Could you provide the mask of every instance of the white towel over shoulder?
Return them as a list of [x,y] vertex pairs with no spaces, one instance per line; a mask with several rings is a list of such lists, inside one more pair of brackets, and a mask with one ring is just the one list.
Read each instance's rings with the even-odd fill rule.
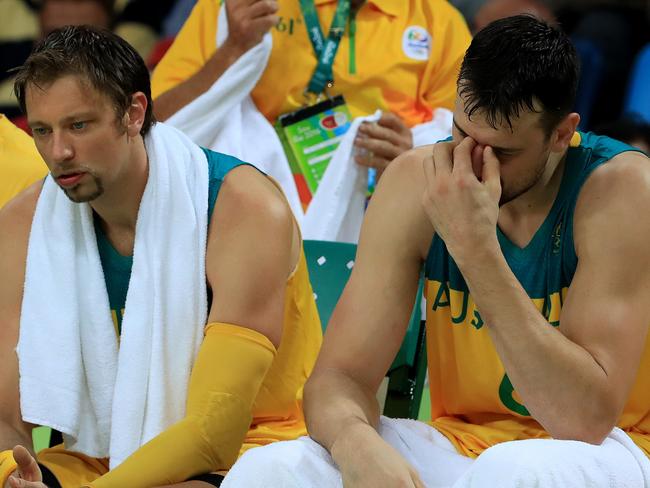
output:
[[51,178],[46,180],[38,202],[30,234],[18,348],[20,379],[21,411],[25,421],[52,427],[63,432],[67,448],[95,457],[110,457],[111,467],[115,467],[140,446],[183,417],[188,381],[194,359],[201,341],[207,313],[205,274],[205,255],[207,234],[208,170],[205,154],[183,134],[167,125],[156,124],[145,141],[149,162],[149,178],[142,198],[137,220],[133,262],[119,347],[110,311],[104,277],[99,257],[90,204],[72,204]]

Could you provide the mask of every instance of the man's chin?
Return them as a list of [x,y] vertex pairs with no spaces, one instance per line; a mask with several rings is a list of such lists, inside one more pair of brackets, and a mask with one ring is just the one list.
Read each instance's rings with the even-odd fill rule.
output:
[[100,191],[97,191],[93,193],[86,193],[86,194],[75,191],[75,189],[63,189],[66,196],[74,203],[87,203],[92,201],[98,198],[104,192]]

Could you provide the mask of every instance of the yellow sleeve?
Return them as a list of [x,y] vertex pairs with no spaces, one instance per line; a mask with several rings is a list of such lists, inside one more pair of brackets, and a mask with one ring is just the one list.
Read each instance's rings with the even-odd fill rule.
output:
[[6,450],[4,451],[0,451],[0,486],[4,487],[9,477],[17,468],[17,464],[14,459],[12,450]]
[[154,70],[152,76],[152,98],[154,99],[194,75],[216,51],[216,42],[217,22],[220,5],[220,0],[199,0],[172,44]]
[[229,324],[213,323],[207,326],[205,336],[192,372],[189,385],[186,417],[143,446],[120,465],[88,486],[99,488],[119,487],[144,488],[180,482],[197,475],[230,468],[236,459],[252,419],[251,410],[259,389],[276,354],[276,349],[264,335],[250,329]]
[[464,55],[471,41],[471,34],[463,17],[455,8],[446,1],[439,1],[435,3],[436,8],[434,16],[433,39],[431,57],[434,61],[431,66],[424,98],[432,109],[443,107],[453,111],[456,94],[457,78]]

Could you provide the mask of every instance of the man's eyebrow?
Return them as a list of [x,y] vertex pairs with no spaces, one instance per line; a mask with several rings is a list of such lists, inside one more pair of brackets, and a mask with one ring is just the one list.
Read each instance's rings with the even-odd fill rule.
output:
[[[77,120],[82,120],[87,119],[95,117],[94,116],[93,112],[78,112],[80,113],[73,114],[62,119],[61,118],[61,123],[65,124]],[[31,121],[28,120],[28,124],[30,127],[35,126],[48,126],[50,125],[39,120],[35,120]]]
[[75,113],[62,119],[62,122],[65,123],[71,122],[77,120],[82,120],[92,118],[94,117],[94,113],[90,111],[86,112],[83,112]]
[[[493,148],[493,150],[508,153],[515,153],[521,151],[521,149],[519,148],[513,147],[509,148],[492,145],[489,146]],[[460,132],[463,137],[470,137],[458,124],[455,118],[453,118],[453,124],[458,131]]]

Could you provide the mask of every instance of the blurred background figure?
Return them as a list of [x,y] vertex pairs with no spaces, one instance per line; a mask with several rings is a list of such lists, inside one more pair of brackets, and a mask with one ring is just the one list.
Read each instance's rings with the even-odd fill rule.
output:
[[146,0],[49,0],[0,0],[0,111],[23,128],[27,128],[20,114],[17,102],[12,92],[13,77],[10,70],[23,64],[31,51],[34,44],[53,30],[66,25],[79,25],[86,24],[113,30],[131,44],[146,61],[152,55],[160,38],[165,20],[177,4],[176,0],[158,0],[154,3]]
[[631,115],[626,115],[617,120],[600,125],[593,130],[598,134],[605,135],[617,139],[641,150],[650,156],[650,123],[637,116]]
[[[643,46],[650,41],[648,17],[650,3],[646,0],[450,0],[462,12],[474,32],[479,30],[493,20],[521,13],[529,13],[545,20],[558,22],[565,31],[570,34],[580,56],[582,73],[575,108],[582,116],[580,128],[586,130],[608,121],[617,119],[622,112],[628,85],[629,74],[636,55]],[[646,82],[646,86],[650,86],[650,77]]]
[[[10,70],[22,65],[29,55],[35,42],[37,42],[53,30],[64,25],[72,25],[89,24],[108,29],[112,24],[114,13],[114,0],[42,0],[28,3],[21,0],[0,0],[0,3],[5,3],[9,18],[2,16],[0,22],[4,24],[10,22],[13,26],[11,36],[4,36],[0,45],[0,111],[16,121],[21,127],[25,127],[24,121],[19,119],[20,113],[17,102],[12,92],[13,76]],[[0,31],[5,32],[4,27]],[[4,8],[0,13],[4,13]]]

